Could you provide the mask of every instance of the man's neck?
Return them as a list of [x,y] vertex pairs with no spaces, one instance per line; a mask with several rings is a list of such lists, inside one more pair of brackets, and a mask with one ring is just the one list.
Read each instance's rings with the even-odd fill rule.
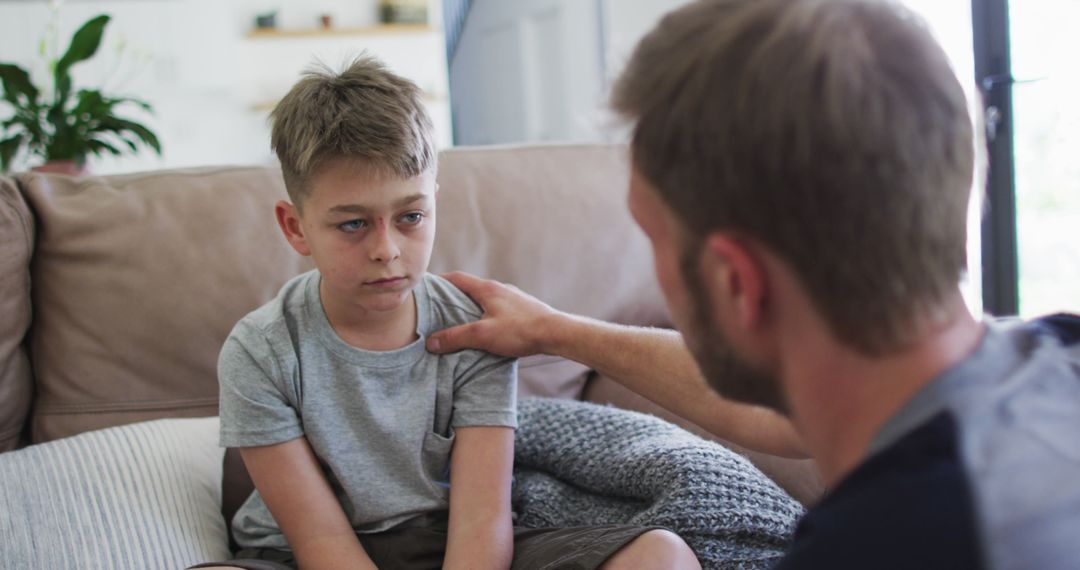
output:
[[984,326],[974,319],[960,300],[950,313],[952,317],[942,324],[928,328],[919,341],[898,353],[881,358],[866,357],[835,341],[830,335],[820,334],[812,345],[803,344],[786,364],[782,373],[793,418],[818,464],[826,484],[832,488],[863,460],[873,439],[886,423],[917,393],[945,371],[964,360],[975,350],[984,332]]

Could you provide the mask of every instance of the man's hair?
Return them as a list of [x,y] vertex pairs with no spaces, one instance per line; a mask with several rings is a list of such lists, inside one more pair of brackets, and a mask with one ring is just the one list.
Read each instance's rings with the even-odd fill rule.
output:
[[612,102],[615,111],[635,123],[631,146],[635,165],[685,225],[692,240],[699,241],[711,231],[722,230],[749,237],[768,247],[791,266],[836,337],[864,354],[879,355],[894,351],[914,340],[918,323],[939,318],[943,305],[954,298],[966,267],[966,213],[974,172],[974,127],[964,92],[946,56],[920,18],[895,3],[870,0],[701,0],[670,14],[642,40],[614,87]]
[[436,161],[432,123],[425,110],[421,92],[415,84],[391,72],[376,59],[361,55],[338,74],[321,63],[306,70],[302,78],[277,105],[271,115],[272,126],[271,145],[280,160],[285,183],[290,199],[299,207],[311,190],[311,183],[319,168],[329,161],[340,159],[352,160],[370,169],[373,174],[394,176],[403,179],[415,177],[433,167]]

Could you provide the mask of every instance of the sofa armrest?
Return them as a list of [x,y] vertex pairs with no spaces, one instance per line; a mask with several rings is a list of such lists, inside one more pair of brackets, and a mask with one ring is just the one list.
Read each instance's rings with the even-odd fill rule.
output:
[[31,322],[30,267],[35,229],[34,218],[14,179],[0,176],[0,324],[0,417],[0,452],[12,450],[25,443],[22,436],[31,405],[33,390],[33,380],[25,340]]

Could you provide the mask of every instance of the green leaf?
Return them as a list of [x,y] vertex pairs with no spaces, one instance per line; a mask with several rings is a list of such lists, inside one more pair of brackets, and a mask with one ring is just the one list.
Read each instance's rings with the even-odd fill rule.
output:
[[161,145],[156,135],[146,127],[139,123],[132,121],[115,117],[108,117],[101,120],[97,128],[93,129],[96,132],[114,132],[118,134],[124,131],[129,131],[144,143],[152,148],[160,155],[161,153]]
[[[0,78],[4,92],[4,98],[10,102],[17,108],[26,108],[32,104],[36,104],[39,93],[37,88],[33,85],[27,72],[18,66],[4,63],[0,65]],[[17,96],[21,94],[28,100],[24,103],[20,103]]]
[[66,74],[72,65],[90,58],[94,55],[100,45],[104,30],[111,17],[107,15],[100,15],[85,23],[74,35],[67,51],[56,64],[56,75]]
[[119,137],[121,141],[125,143],[133,152],[137,153],[138,149],[137,142],[134,140],[124,137]]
[[78,100],[75,106],[70,113],[78,123],[87,123],[105,117],[111,116],[113,104],[98,91],[94,90],[80,90],[78,94]]
[[74,35],[66,53],[57,61],[54,72],[57,96],[57,101],[61,107],[70,95],[71,81],[69,70],[74,64],[91,58],[96,52],[101,42],[105,27],[110,19],[108,15],[100,15],[86,22]]
[[39,115],[36,106],[34,110],[21,109],[17,109],[15,115],[10,118],[6,121],[0,124],[5,130],[13,126],[18,125],[22,126],[31,136],[31,141],[39,141],[45,138],[45,134],[42,129]]
[[0,172],[7,172],[15,156],[22,144],[24,135],[18,134],[0,142]]
[[152,106],[147,102],[138,99],[126,97],[120,97],[118,98],[110,99],[110,101],[116,104],[127,103],[133,104],[152,114],[154,111]]
[[96,139],[89,139],[87,142],[89,148],[96,156],[100,156],[102,152],[108,152],[115,156],[118,156],[122,154],[120,149],[104,141]]

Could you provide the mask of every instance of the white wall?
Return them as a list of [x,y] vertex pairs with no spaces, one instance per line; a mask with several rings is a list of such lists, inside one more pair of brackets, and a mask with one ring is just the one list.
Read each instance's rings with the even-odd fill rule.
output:
[[[102,88],[107,94],[132,96],[149,101],[157,111],[154,117],[143,117],[163,141],[164,155],[160,158],[148,151],[134,157],[91,159],[91,170],[98,174],[202,165],[267,163],[271,161],[266,107],[284,94],[305,67],[316,57],[335,67],[364,49],[381,58],[392,68],[435,96],[428,103],[442,146],[450,143],[450,123],[444,41],[441,33],[373,36],[351,35],[264,39],[247,38],[256,14],[275,7],[279,9],[278,24],[281,28],[315,28],[321,13],[331,13],[336,27],[362,27],[376,24],[378,0],[324,0],[317,4],[296,0],[279,0],[269,3],[259,0],[149,0],[141,1],[83,1],[62,3],[58,37],[63,51],[76,28],[95,14],[106,13],[112,16],[101,50],[93,59],[74,68],[75,87]],[[0,60],[32,68],[39,85],[47,78],[45,63],[37,50],[51,19],[48,2],[0,2]],[[440,2],[432,2],[429,21],[441,28]],[[8,116],[0,104],[0,117]],[[135,109],[129,115],[140,116]]]
[[601,0],[605,24],[604,28],[606,52],[605,61],[608,83],[616,78],[625,65],[640,39],[653,28],[666,13],[688,3],[691,0]]

